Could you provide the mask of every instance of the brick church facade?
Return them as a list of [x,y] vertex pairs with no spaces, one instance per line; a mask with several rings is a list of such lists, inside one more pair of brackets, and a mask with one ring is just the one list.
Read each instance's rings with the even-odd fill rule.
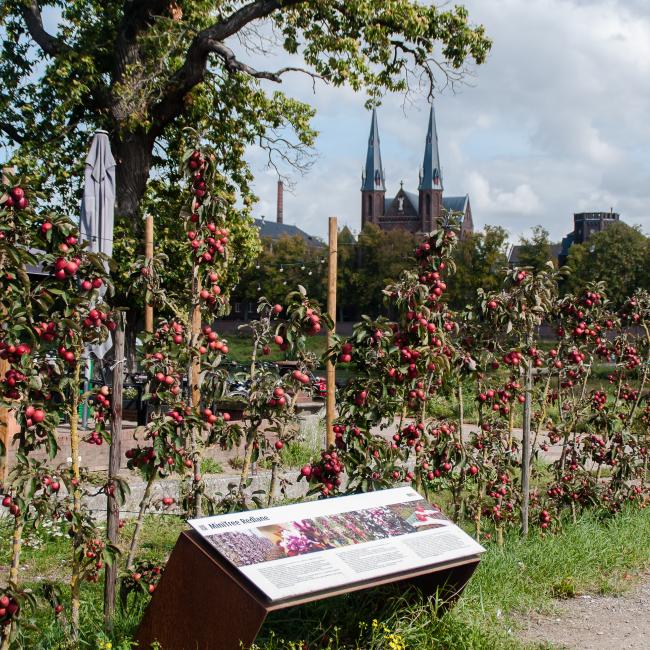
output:
[[361,192],[362,196],[361,219],[362,227],[369,223],[375,224],[383,230],[404,229],[414,233],[428,233],[435,229],[438,222],[449,212],[460,213],[461,236],[473,231],[472,213],[468,195],[460,196],[443,196],[443,181],[438,149],[438,141],[434,109],[432,105],[430,114],[424,156],[417,193],[404,190],[403,185],[393,198],[386,197],[385,175],[382,163],[376,110],[373,110],[365,167],[363,172]]

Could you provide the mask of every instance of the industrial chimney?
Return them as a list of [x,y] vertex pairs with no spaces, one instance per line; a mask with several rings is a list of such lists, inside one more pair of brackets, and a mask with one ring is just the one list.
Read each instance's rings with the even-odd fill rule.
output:
[[276,219],[278,224],[283,224],[283,181],[279,180],[277,184],[277,204]]

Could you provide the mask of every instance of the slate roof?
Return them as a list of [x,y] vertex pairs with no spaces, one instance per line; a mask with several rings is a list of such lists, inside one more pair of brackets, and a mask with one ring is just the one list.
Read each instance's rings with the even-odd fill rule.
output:
[[442,180],[442,176],[438,146],[438,140],[434,108],[432,104],[431,108],[428,128],[426,140],[425,151],[422,168],[422,176],[420,182],[419,189],[443,189]]
[[270,221],[259,219],[254,219],[255,225],[258,229],[261,237],[276,240],[284,236],[291,237],[300,237],[311,246],[324,246],[324,244],[318,237],[312,236],[294,225],[286,224],[280,224],[274,221]]
[[565,236],[562,240],[561,246],[561,250],[559,256],[562,262],[565,262],[568,256],[570,247],[574,244],[575,234],[576,233],[572,232]]
[[[511,266],[517,266],[521,263],[520,258],[520,254],[522,246],[518,245],[513,245],[508,256],[508,261]],[[550,259],[557,262],[560,255],[562,253],[563,245],[562,243],[554,243],[550,245]]]
[[385,183],[384,172],[381,159],[380,144],[376,109],[373,109],[366,161],[362,182],[362,191],[385,191]]
[[443,196],[443,208],[449,211],[465,213],[469,199],[469,195],[465,195],[463,196]]
[[[445,210],[465,214],[469,200],[469,195],[465,195],[463,196],[451,196],[449,197],[443,196],[443,206]],[[417,193],[404,190],[404,194],[413,207],[416,212],[419,212],[419,196]],[[384,213],[386,213],[396,197],[392,197],[384,199]]]

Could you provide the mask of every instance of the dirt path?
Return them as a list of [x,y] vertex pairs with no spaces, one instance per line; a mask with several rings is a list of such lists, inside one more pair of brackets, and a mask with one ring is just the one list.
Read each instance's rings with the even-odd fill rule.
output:
[[522,636],[526,641],[553,644],[557,647],[581,650],[648,650],[650,646],[650,574],[646,574],[638,585],[618,597],[607,597],[583,595],[574,599],[558,602],[558,612],[552,616],[544,616],[533,614],[525,625]]

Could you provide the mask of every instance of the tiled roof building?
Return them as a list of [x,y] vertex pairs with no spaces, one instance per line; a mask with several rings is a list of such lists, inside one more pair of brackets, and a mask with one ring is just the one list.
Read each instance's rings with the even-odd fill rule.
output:
[[258,229],[261,238],[268,238],[272,240],[278,240],[284,237],[301,237],[309,246],[318,247],[324,246],[324,244],[318,237],[312,236],[301,229],[294,225],[279,223],[272,221],[268,221],[265,219],[255,219],[255,225]]

